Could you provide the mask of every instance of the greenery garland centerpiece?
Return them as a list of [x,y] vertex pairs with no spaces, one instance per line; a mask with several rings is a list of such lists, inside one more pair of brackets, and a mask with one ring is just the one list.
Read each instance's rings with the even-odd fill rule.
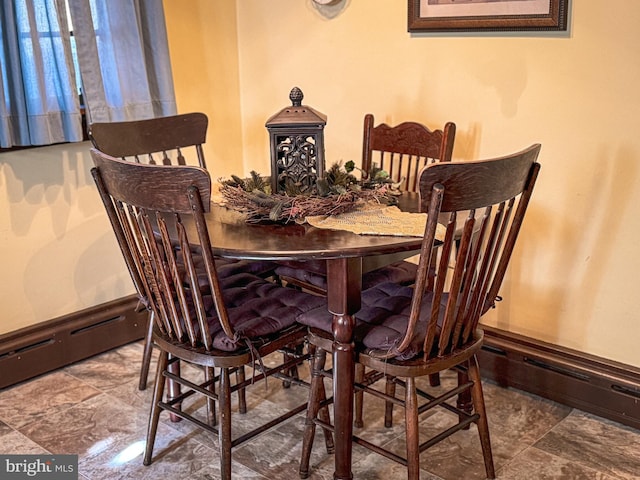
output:
[[[269,177],[263,177],[254,171],[250,171],[250,178],[243,179],[232,174],[231,179],[220,181],[220,192],[224,199],[225,206],[244,215],[247,223],[259,223],[267,221],[283,223],[294,222],[304,222],[306,217],[322,215],[335,215],[352,211],[368,202],[390,205],[397,204],[398,184],[394,184],[385,171],[375,166],[368,173],[356,168],[353,161],[349,161],[343,166],[339,163],[335,163],[325,173],[324,177],[317,180],[313,188],[305,190],[293,182],[285,180],[285,192],[271,192]],[[361,180],[353,175],[354,170],[360,170]]]

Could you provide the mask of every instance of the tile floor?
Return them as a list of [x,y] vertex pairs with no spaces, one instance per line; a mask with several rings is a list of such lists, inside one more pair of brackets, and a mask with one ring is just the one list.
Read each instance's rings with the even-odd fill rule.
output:
[[[79,454],[80,479],[131,479],[210,480],[219,478],[217,439],[184,423],[171,423],[166,414],[162,415],[152,466],[144,467],[141,460],[151,391],[137,391],[138,367],[142,349],[138,342],[0,391],[0,453],[40,454],[44,453]],[[640,478],[640,431],[519,391],[501,388],[489,382],[484,382],[496,471],[499,479],[593,479],[603,480]],[[296,479],[303,419],[299,415],[234,451],[233,474],[237,479]],[[484,479],[484,468],[475,426],[469,430],[460,432],[423,454],[421,478],[428,480]],[[256,383],[248,394],[249,416],[234,415],[234,426],[239,432],[249,419],[276,410],[286,403],[305,400],[307,391],[302,387],[282,388],[278,380]],[[355,445],[353,471],[355,479],[386,479],[404,478],[404,468]],[[390,430],[382,426],[381,402],[367,396],[365,427],[376,440],[400,448],[403,434],[401,416]],[[312,457],[312,479],[332,479],[333,459],[326,453],[319,433]],[[445,414],[435,413],[421,423],[426,430],[446,420]],[[204,402],[196,402],[184,408],[203,410]],[[446,376],[442,382],[455,381]]]

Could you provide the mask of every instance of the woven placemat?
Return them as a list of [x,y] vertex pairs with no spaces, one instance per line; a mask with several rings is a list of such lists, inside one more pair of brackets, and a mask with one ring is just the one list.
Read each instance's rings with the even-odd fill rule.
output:
[[[403,212],[396,206],[368,208],[332,216],[315,216],[306,218],[307,223],[318,228],[344,230],[363,235],[413,236],[422,238],[425,229],[427,214]],[[443,240],[445,233],[445,226],[438,224],[436,232],[436,239]]]

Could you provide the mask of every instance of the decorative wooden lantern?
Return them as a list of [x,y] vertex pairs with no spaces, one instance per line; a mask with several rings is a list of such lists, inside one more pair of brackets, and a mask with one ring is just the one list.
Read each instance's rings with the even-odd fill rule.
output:
[[315,188],[317,179],[323,177],[325,171],[324,142],[323,132],[327,117],[308,106],[302,105],[303,93],[297,86],[291,90],[289,97],[293,105],[285,108],[268,119],[266,124],[270,137],[271,181],[272,192],[292,190],[303,193]]

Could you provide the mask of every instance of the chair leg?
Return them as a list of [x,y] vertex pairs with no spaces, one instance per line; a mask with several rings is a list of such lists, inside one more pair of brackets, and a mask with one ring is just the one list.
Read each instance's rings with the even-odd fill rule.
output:
[[[283,353],[283,357],[284,363],[294,358],[299,358],[302,353],[304,348],[304,344],[300,343],[294,347],[295,354]],[[299,379],[298,365],[296,364],[289,369],[287,373],[289,376],[295,379]],[[288,380],[283,380],[283,388],[290,388],[292,382]]]
[[154,322],[154,317],[153,312],[150,312],[148,320],[148,326],[144,342],[144,348],[138,387],[141,391],[146,389],[149,371],[152,357],[153,347],[152,335]]
[[[283,388],[287,389],[290,388],[291,384],[292,383],[288,380],[282,380],[282,384]],[[285,362],[285,363],[291,359],[291,355],[285,352],[285,353],[281,354],[283,355],[283,362]]]
[[[167,386],[168,390],[167,395],[167,400],[173,400],[181,395],[181,385],[173,380],[167,379]],[[180,376],[180,361],[178,360],[173,362],[172,362],[167,365],[167,371],[177,376]],[[182,421],[182,418],[170,412],[170,418],[171,422],[177,423]],[[179,410],[181,409],[181,403],[176,403],[173,407]]]
[[[238,409],[240,414],[244,414],[247,412],[246,395],[246,388],[241,388],[237,390],[238,398]],[[244,366],[239,366],[236,371],[236,380],[237,384],[244,382],[246,379]]]
[[158,405],[162,400],[165,386],[165,378],[162,374],[167,367],[168,359],[168,355],[165,351],[161,352],[158,360],[156,376],[147,433],[146,443],[143,461],[143,465],[150,465],[152,462],[152,457],[155,440],[161,409]]
[[[215,426],[217,423],[216,407],[216,403],[214,399],[207,397],[206,404],[207,402],[207,414],[208,422],[211,426]],[[212,367],[205,367],[205,382],[210,382],[206,389],[214,395],[216,390],[215,381],[210,381],[215,378],[215,369]]]
[[[384,424],[386,428],[391,428],[393,423],[393,408],[394,404],[389,401],[385,401],[385,411]],[[386,376],[385,394],[391,397],[395,397],[396,389],[396,384],[393,376]]]
[[[363,428],[363,402],[364,392],[361,390],[356,390],[354,393],[354,399],[355,403],[354,410],[354,426],[358,428]],[[354,377],[355,383],[361,383],[364,379],[364,367],[362,364],[356,363],[355,368]]]
[[406,438],[408,480],[419,480],[420,469],[419,464],[419,458],[420,454],[419,445],[418,410],[418,404],[415,380],[412,376],[406,379],[405,406]]
[[475,354],[469,361],[469,365],[468,372],[470,377],[474,384],[471,390],[475,411],[479,414],[479,418],[477,422],[478,430],[482,447],[486,473],[487,478],[491,479],[495,479],[495,474],[488,423],[478,362]]
[[326,352],[310,344],[309,346],[311,357],[311,378],[309,398],[305,423],[305,428],[303,434],[303,439],[299,473],[300,478],[305,479],[309,477],[309,469],[310,457],[313,445],[316,427],[315,420],[320,409],[320,403],[325,396],[323,376],[319,373],[324,367],[326,359]]
[[[467,389],[459,394],[457,398],[456,405],[457,408],[469,414],[473,413],[473,404],[472,395],[471,391]],[[458,385],[463,385],[469,381],[469,376],[467,372],[462,371],[458,370]],[[463,428],[468,431],[470,427],[469,425]],[[461,416],[459,421],[461,421],[465,418]]]
[[435,374],[431,374],[427,377],[429,378],[429,383],[431,387],[436,387],[440,386],[441,382],[440,381],[440,377],[439,373],[433,373]]
[[230,374],[228,368],[221,368],[220,377],[220,386],[219,401],[220,419],[219,434],[220,452],[221,480],[231,480],[231,413]]
[[[323,432],[325,440],[325,446],[327,454],[333,454],[335,451],[335,447],[333,439],[333,435],[331,431],[323,428]],[[330,424],[331,422],[329,408],[329,406],[321,407],[318,413],[318,417],[325,423]],[[320,390],[320,396],[319,403],[326,401],[326,392],[324,387],[324,383],[322,383],[322,387]],[[324,368],[324,360],[323,364],[322,368]]]

